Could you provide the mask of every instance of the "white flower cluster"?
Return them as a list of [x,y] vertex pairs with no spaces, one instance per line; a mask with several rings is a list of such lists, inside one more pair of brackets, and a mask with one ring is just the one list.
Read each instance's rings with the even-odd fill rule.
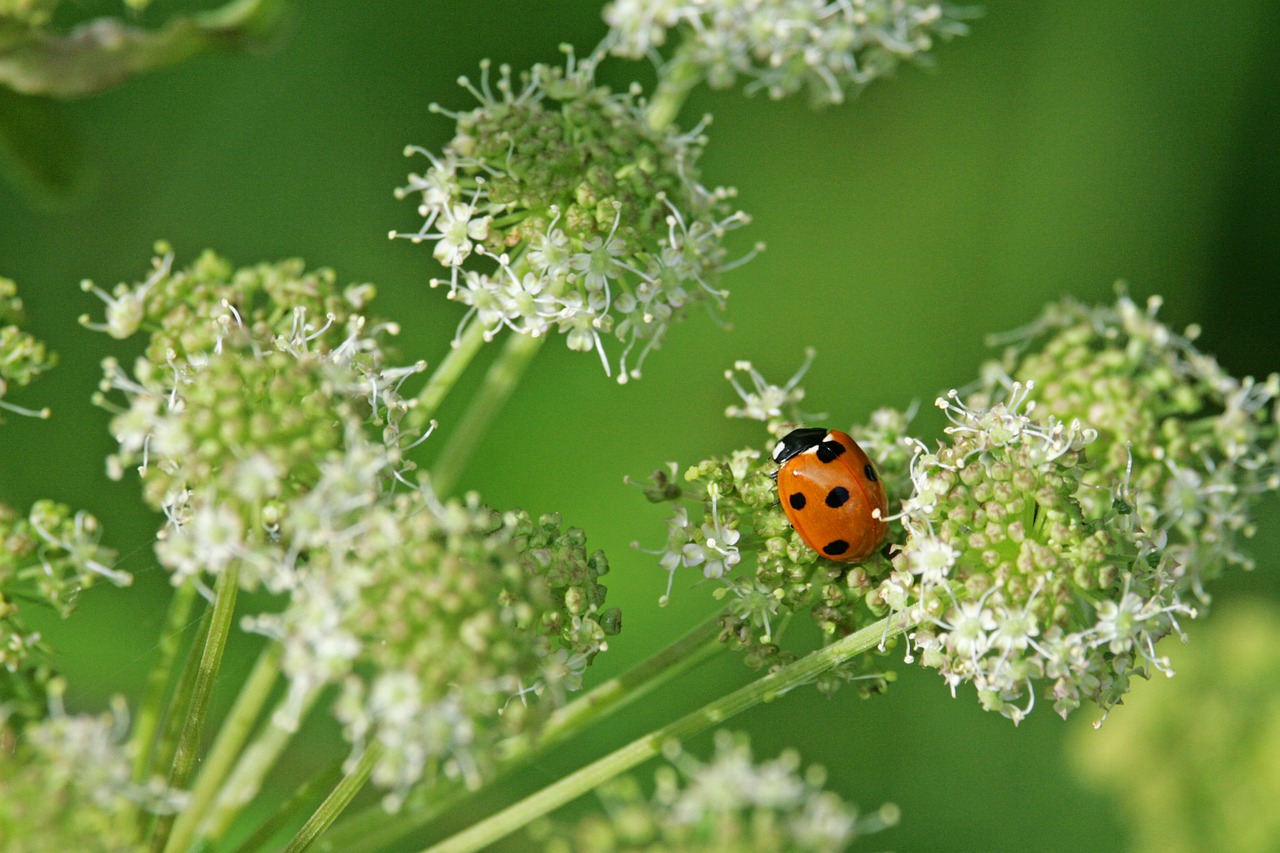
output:
[[[1086,306],[1068,300],[1049,307],[1037,322],[1002,339],[1012,343],[1001,362],[988,365],[980,394],[989,401],[1006,398],[1011,383],[1035,381],[1044,411],[1062,419],[1083,418],[1098,430],[1099,440],[1091,450],[1096,466],[1082,479],[1094,489],[1080,496],[1088,512],[1101,512],[1117,498],[1136,514],[1144,530],[1160,543],[1180,587],[1207,601],[1203,586],[1230,566],[1253,567],[1243,541],[1254,533],[1253,506],[1259,495],[1280,489],[1280,373],[1262,379],[1233,377],[1213,357],[1197,350],[1198,326],[1177,333],[1156,318],[1162,301],[1154,296],[1141,306],[1122,290],[1114,305]],[[1112,487],[1118,482],[1125,484],[1120,494]]]
[[679,59],[699,70],[713,88],[729,88],[741,77],[748,78],[747,92],[762,90],[779,99],[808,86],[816,103],[842,103],[847,90],[857,89],[892,70],[901,61],[925,61],[937,41],[967,32],[956,11],[938,3],[916,3],[905,0],[658,0],[615,0],[605,9],[605,21],[611,26],[611,50],[620,55],[639,59],[664,46],[672,29],[680,30]]
[[1178,617],[1194,617],[1170,575],[1172,564],[1131,514],[1107,504],[1107,512],[1092,516],[1082,509],[1082,497],[1094,490],[1081,482],[1091,465],[1083,451],[1097,439],[1096,431],[1079,423],[1037,416],[1032,384],[1012,387],[1008,402],[977,410],[963,404],[954,391],[937,402],[952,422],[949,443],[932,452],[920,444],[911,465],[913,494],[902,503],[906,542],[891,574],[880,585],[879,598],[913,627],[908,636],[923,665],[939,668],[953,692],[960,683],[973,682],[984,706],[1018,722],[1033,708],[1037,682],[1047,681],[1057,710],[1064,716],[1089,697],[1106,711],[1126,693],[1129,677],[1147,666],[1168,672],[1168,662],[1154,650],[1158,639],[1180,631]]
[[748,222],[745,214],[728,210],[729,189],[708,190],[697,181],[696,160],[704,143],[698,127],[686,134],[649,127],[638,92],[614,93],[594,82],[595,58],[577,63],[571,55],[566,69],[536,65],[517,85],[506,66],[493,83],[486,63],[478,87],[463,81],[481,105],[469,111],[446,113],[457,121],[457,134],[439,155],[413,146],[405,153],[425,155],[431,164],[424,174],[412,174],[398,196],[420,195],[418,210],[424,221],[416,231],[390,235],[434,244],[433,255],[447,270],[448,295],[469,308],[458,330],[474,320],[490,339],[504,327],[524,335],[564,334],[571,350],[598,351],[607,374],[613,370],[603,342],[611,335],[624,345],[617,359],[619,382],[638,377],[646,355],[660,344],[666,329],[689,306],[705,300],[719,306],[728,294],[716,285],[717,274],[730,266],[722,242],[726,233]]
[[150,328],[148,352],[131,373],[109,360],[103,390],[126,398],[111,425],[120,445],[113,471],[138,462],[147,499],[167,517],[156,552],[176,584],[200,584],[235,567],[241,588],[276,593],[266,611],[247,616],[242,625],[279,643],[288,690],[273,723],[291,732],[326,686],[342,687],[334,712],[357,751],[374,742],[385,746],[371,778],[391,789],[386,805],[396,807],[412,785],[437,774],[478,782],[500,738],[536,729],[581,681],[582,670],[618,628],[618,612],[603,610],[605,590],[595,579],[609,568],[602,554],[586,554],[582,531],[562,528],[558,517],[496,512],[474,497],[446,504],[406,477],[400,422],[412,404],[398,395],[402,379],[423,367],[385,368],[378,334],[393,329],[352,312],[369,294],[367,287],[336,288],[329,273],[307,273],[294,262],[237,270],[208,254],[190,268],[175,272],[166,256],[144,283],[116,288],[107,305],[138,305],[133,329]]

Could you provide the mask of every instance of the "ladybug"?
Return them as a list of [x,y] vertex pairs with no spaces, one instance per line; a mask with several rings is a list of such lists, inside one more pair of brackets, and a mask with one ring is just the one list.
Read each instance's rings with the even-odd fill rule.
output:
[[773,460],[781,466],[776,476],[779,496],[788,520],[808,546],[829,559],[841,562],[863,560],[878,547],[886,535],[888,504],[886,493],[871,459],[847,433],[820,428],[801,428],[792,431],[778,442],[772,454]]

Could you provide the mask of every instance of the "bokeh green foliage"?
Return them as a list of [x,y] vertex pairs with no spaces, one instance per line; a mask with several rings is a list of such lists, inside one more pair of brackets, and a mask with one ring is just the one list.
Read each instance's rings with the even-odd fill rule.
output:
[[1209,849],[1259,853],[1274,850],[1280,834],[1280,816],[1273,806],[1280,794],[1280,610],[1274,602],[1232,601],[1221,607],[1212,620],[1196,627],[1187,646],[1172,650],[1176,678],[1157,678],[1139,688],[1127,702],[1132,708],[1097,732],[1077,730],[1069,742],[1072,762],[1081,778],[1114,797],[1131,829],[1135,853],[1190,853]]
[[[462,481],[494,505],[558,512],[610,555],[610,604],[622,605],[626,629],[592,670],[599,680],[659,649],[714,606],[706,587],[678,587],[665,610],[655,604],[667,581],[651,556],[629,550],[632,540],[656,548],[663,534],[661,515],[621,478],[745,444],[752,428],[721,417],[733,397],[721,374],[737,358],[750,358],[772,378],[785,379],[808,344],[818,347],[805,406],[846,427],[880,405],[903,406],[974,379],[988,333],[1021,325],[1062,294],[1107,302],[1114,278],[1127,278],[1135,296],[1163,292],[1170,324],[1202,323],[1201,344],[1236,375],[1277,369],[1280,168],[1277,164],[1280,9],[1262,0],[1212,6],[1181,0],[1152,8],[1094,0],[1050,5],[991,0],[969,36],[942,47],[936,70],[905,69],[841,107],[812,113],[802,99],[780,102],[698,90],[680,119],[686,127],[712,111],[703,179],[736,186],[754,224],[740,233],[742,250],[763,239],[769,250],[728,276],[730,332],[695,312],[647,362],[644,380],[621,388],[603,378],[594,357],[545,348]],[[452,126],[426,106],[471,103],[454,81],[487,57],[520,68],[555,60],[560,41],[589,49],[604,32],[597,2],[393,2],[370,8],[337,0],[313,0],[298,11],[288,38],[263,56],[205,56],[62,109],[55,142],[82,146],[83,176],[55,208],[12,184],[0,185],[0,274],[18,281],[33,331],[61,355],[60,367],[13,401],[55,411],[49,422],[12,417],[0,433],[0,499],[21,507],[44,496],[93,511],[136,581],[132,591],[92,590],[71,625],[44,625],[70,679],[69,708],[99,711],[113,691],[137,695],[154,650],[169,584],[156,566],[136,482],[111,483],[104,475],[108,414],[88,405],[109,341],[78,328],[75,317],[95,307],[77,282],[135,279],[158,236],[172,241],[183,264],[208,245],[241,264],[298,255],[347,279],[377,282],[380,313],[401,321],[404,360],[442,358],[462,310],[425,285],[438,270],[427,249],[385,239],[388,229],[414,227],[412,204],[391,197],[412,165],[399,156],[405,143],[439,149]],[[875,841],[908,851],[974,849],[1123,850],[1132,832],[1106,791],[1082,788],[1065,769],[1066,726],[1049,714],[1014,728],[967,699],[953,702],[934,673],[907,671],[887,695],[864,703],[850,691],[831,700],[801,690],[740,720],[763,755],[791,746],[828,769],[832,788],[868,808],[890,799],[902,806],[903,822]],[[535,785],[750,676],[738,660],[724,659],[536,769]],[[1225,580],[1214,591],[1224,610],[1233,598],[1279,596],[1277,503],[1261,509],[1257,572]],[[652,77],[646,65],[609,61],[600,72],[616,88]],[[463,385],[439,416],[446,430],[473,386]],[[249,652],[228,660],[228,682],[248,666]],[[941,426],[925,406],[921,435]]]

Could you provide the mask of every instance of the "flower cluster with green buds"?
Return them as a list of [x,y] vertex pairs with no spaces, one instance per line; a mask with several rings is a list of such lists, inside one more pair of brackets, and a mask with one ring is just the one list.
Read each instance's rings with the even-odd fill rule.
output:
[[680,33],[677,59],[683,73],[703,76],[712,88],[729,88],[741,78],[747,78],[746,92],[764,91],[772,98],[783,98],[807,87],[815,104],[839,104],[850,90],[856,90],[892,71],[901,61],[927,61],[936,41],[966,33],[963,11],[936,3],[916,3],[899,0],[738,0],[713,3],[678,0],[615,0],[604,11],[610,27],[610,49],[618,55],[642,59],[665,45],[673,29]]
[[[45,716],[46,698],[53,672],[39,632],[23,614],[46,608],[64,619],[71,614],[81,592],[103,579],[122,586],[131,583],[131,575],[114,568],[115,553],[100,544],[100,531],[96,517],[49,500],[37,500],[26,513],[0,502],[0,733],[21,728],[25,722]],[[27,386],[56,361],[39,340],[21,329],[22,304],[13,281],[0,278],[0,408],[26,415],[47,416],[48,410],[33,411],[6,402],[3,398],[7,388]]]
[[[676,503],[668,525],[668,542],[658,554],[660,565],[668,574],[667,598],[678,574],[690,569],[718,582],[717,597],[728,600],[728,612],[722,619],[723,640],[745,651],[750,666],[775,668],[794,657],[778,643],[783,629],[795,612],[808,611],[828,642],[850,634],[884,614],[883,604],[873,596],[878,579],[890,569],[886,557],[879,552],[852,566],[822,558],[792,529],[778,501],[771,441],[767,446],[743,448],[725,456],[708,459],[683,469],[673,463],[653,473],[644,491],[649,500]],[[805,395],[799,383],[814,356],[811,350],[802,368],[784,385],[771,384],[748,362],[739,362],[726,375],[743,402],[727,409],[727,416],[762,421],[768,434],[775,441],[805,420],[797,407]],[[853,426],[851,434],[874,461],[891,497],[905,494],[911,448],[905,434],[910,415],[890,409],[876,411],[866,426]],[[830,691],[861,668],[852,664],[825,675],[818,685]],[[859,681],[863,692],[884,686],[878,676]],[[887,541],[901,542],[901,528],[894,520]]]
[[954,391],[937,402],[951,420],[949,440],[932,452],[921,446],[911,464],[913,490],[902,506],[907,537],[892,574],[880,584],[880,598],[911,627],[908,636],[923,665],[937,668],[954,691],[959,683],[973,682],[984,706],[1019,722],[1034,706],[1035,682],[1048,681],[1056,709],[1065,716],[1085,697],[1108,709],[1128,690],[1128,678],[1144,664],[1164,665],[1153,649],[1157,640],[1178,629],[1178,618],[1195,616],[1171,582],[1168,563],[1125,506],[1110,500],[1099,513],[1086,512],[1081,497],[1095,488],[1081,481],[1091,466],[1086,450],[1097,434],[1077,420],[1066,423],[1039,413],[1033,400],[1034,386],[1014,386],[1009,401],[978,410],[965,405]]
[[398,194],[419,196],[422,225],[412,233],[391,233],[418,242],[432,242],[434,257],[447,271],[448,296],[469,307],[463,323],[478,322],[489,339],[503,328],[534,337],[560,331],[573,351],[597,351],[608,374],[612,365],[604,341],[611,336],[623,344],[616,361],[619,381],[639,377],[644,359],[688,306],[707,301],[720,306],[728,294],[717,286],[717,274],[730,265],[722,239],[748,220],[744,214],[729,210],[730,189],[707,189],[698,182],[696,163],[704,143],[700,126],[686,133],[650,125],[637,88],[619,94],[595,82],[596,56],[578,62],[571,53],[564,68],[537,65],[517,80],[505,65],[494,82],[485,63],[478,86],[462,80],[480,106],[446,114],[457,122],[456,134],[439,155],[411,146],[406,153],[426,156],[431,166],[422,174],[413,174]]
[[1098,433],[1090,452],[1099,467],[1082,479],[1094,492],[1081,495],[1085,506],[1096,513],[1111,497],[1107,485],[1124,482],[1124,493],[1116,496],[1130,504],[1148,534],[1159,540],[1180,588],[1205,600],[1203,585],[1230,567],[1253,568],[1242,542],[1253,534],[1252,505],[1260,494],[1280,488],[1280,373],[1262,379],[1232,377],[1212,357],[1196,350],[1197,326],[1178,333],[1156,319],[1162,301],[1154,296],[1143,308],[1122,291],[1114,305],[1088,307],[1069,300],[1049,307],[1035,324],[999,339],[1011,344],[1000,361],[986,366],[981,394],[990,399],[1002,399],[1012,382],[1037,382],[1036,397],[1045,412],[1061,419],[1080,418]]
[[[100,579],[127,586],[131,579],[129,575],[112,567],[115,557],[113,552],[99,544],[100,533],[96,518],[84,512],[73,513],[67,506],[40,499],[24,517],[8,505],[0,504],[0,610],[0,670],[13,673],[27,666],[29,657],[39,644],[40,633],[26,625],[21,615],[22,608],[33,606],[48,607],[64,618],[70,614],[80,593]],[[0,696],[0,719],[4,718],[3,696]]]
[[156,552],[176,584],[202,584],[231,570],[244,590],[264,589],[284,598],[245,620],[245,628],[279,641],[289,689],[273,723],[292,731],[325,685],[342,686],[335,709],[358,753],[374,742],[385,748],[371,775],[392,791],[387,806],[396,808],[411,785],[438,774],[477,783],[489,764],[493,744],[503,735],[532,730],[579,685],[582,671],[618,628],[617,611],[604,609],[604,555],[586,553],[582,531],[561,529],[559,519],[491,510],[474,497],[445,503],[407,477],[406,447],[427,437],[404,435],[400,422],[414,404],[400,395],[401,383],[425,366],[389,367],[381,338],[397,329],[358,313],[374,293],[368,284],[338,288],[329,271],[308,272],[296,261],[238,269],[208,252],[187,269],[174,270],[170,253],[158,258],[148,279],[100,294],[107,304],[106,332],[121,338],[141,329],[150,335],[132,373],[108,359],[101,401],[117,410],[111,429],[121,445],[109,470],[117,477],[137,463],[147,500],[166,515]]
[[666,755],[670,763],[655,774],[656,790],[648,797],[637,779],[623,776],[600,788],[604,815],[585,817],[573,825],[545,824],[532,831],[547,853],[568,853],[575,850],[639,851],[643,850],[718,851],[733,850],[754,853],[780,853],[784,851],[811,851],[821,853],[846,850],[859,838],[898,824],[898,808],[890,803],[867,815],[824,788],[825,770],[815,764],[801,769],[799,754],[789,750],[772,760],[755,761],[747,737],[724,731],[716,732],[714,756],[703,763],[673,743]]
[[35,411],[17,406],[4,399],[10,389],[24,387],[55,364],[55,357],[45,349],[44,344],[20,328],[24,318],[23,303],[17,293],[17,286],[11,279],[0,278],[0,413],[6,410],[20,414],[45,417],[49,414],[47,410]]
[[1031,709],[1040,682],[1063,717],[1089,698],[1105,712],[1121,700],[1133,675],[1172,671],[1155,644],[1204,607],[1203,583],[1231,564],[1248,565],[1238,541],[1252,532],[1251,505],[1261,493],[1280,486],[1279,378],[1236,380],[1193,346],[1194,330],[1179,336],[1155,320],[1158,298],[1144,311],[1123,293],[1115,305],[1089,308],[1070,302],[1051,307],[1038,322],[1016,334],[1002,361],[987,366],[980,389],[964,404],[955,391],[937,402],[951,418],[950,441],[933,452],[921,445],[912,463],[913,494],[904,502],[903,523],[909,533],[894,572],[881,586],[882,600],[915,627],[909,635],[922,663],[938,668],[951,686],[972,681],[984,705],[1018,721]]

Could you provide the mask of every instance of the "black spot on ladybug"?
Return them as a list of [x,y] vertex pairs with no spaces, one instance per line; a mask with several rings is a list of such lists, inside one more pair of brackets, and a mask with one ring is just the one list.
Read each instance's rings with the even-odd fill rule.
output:
[[846,553],[849,549],[850,545],[847,541],[837,539],[825,545],[822,550],[824,554],[831,556],[837,556]]
[[849,492],[845,487],[837,486],[828,493],[825,500],[826,505],[832,508],[837,508],[845,504],[849,497]]
[[864,466],[864,474],[869,482],[876,482],[878,478],[876,471],[870,463],[869,463]]
[[789,502],[792,508],[796,510],[802,510],[806,504],[806,497],[801,493],[798,492],[793,494],[789,498]]
[[816,452],[817,458],[824,463],[830,463],[845,452],[846,448],[837,441],[822,441],[817,445]]

